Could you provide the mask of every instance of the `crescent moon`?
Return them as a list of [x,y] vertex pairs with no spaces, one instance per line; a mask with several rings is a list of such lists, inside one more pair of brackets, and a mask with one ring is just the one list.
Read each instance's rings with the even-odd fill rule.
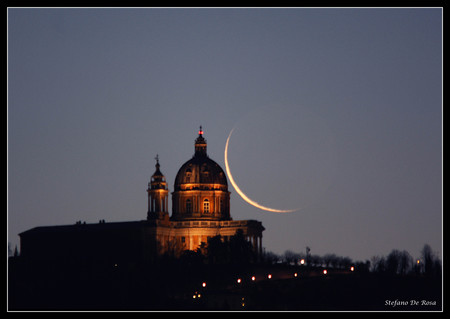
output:
[[229,178],[233,186],[238,194],[248,203],[262,210],[279,213],[288,213],[296,211],[298,209],[287,210],[283,210],[266,207],[252,200],[244,193],[243,193],[234,180],[234,179],[231,173],[228,162],[228,147],[230,138],[234,129],[233,127],[227,139],[224,154],[226,171]]

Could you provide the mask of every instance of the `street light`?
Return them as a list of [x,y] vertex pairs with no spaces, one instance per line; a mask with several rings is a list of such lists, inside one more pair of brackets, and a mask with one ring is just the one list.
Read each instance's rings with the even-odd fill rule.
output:
[[241,278],[238,278],[237,281],[238,284],[242,283],[241,282]]
[[325,275],[327,274],[327,270],[325,268],[323,271],[324,276]]
[[268,274],[268,279],[271,279],[272,277],[272,275],[270,274]]
[[255,276],[252,276],[251,279],[253,281],[257,280],[256,279]]
[[202,285],[203,288],[207,287],[206,286],[206,282],[203,282]]

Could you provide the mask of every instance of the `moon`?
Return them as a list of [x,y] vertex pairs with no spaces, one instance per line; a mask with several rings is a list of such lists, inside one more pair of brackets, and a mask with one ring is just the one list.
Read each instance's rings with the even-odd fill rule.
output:
[[227,139],[224,154],[226,171],[229,178],[234,188],[239,195],[248,203],[262,210],[278,213],[289,213],[295,211],[299,209],[283,210],[277,209],[264,206],[252,200],[244,193],[241,190],[236,183],[231,173],[228,162],[228,151],[229,141],[231,136],[234,129],[233,127]]

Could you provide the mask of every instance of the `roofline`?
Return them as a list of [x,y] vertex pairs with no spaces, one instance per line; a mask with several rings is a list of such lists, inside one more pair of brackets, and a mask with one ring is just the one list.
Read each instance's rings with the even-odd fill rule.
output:
[[22,232],[17,235],[20,236],[33,232],[44,230],[58,230],[72,228],[83,228],[104,227],[108,227],[122,225],[127,224],[129,225],[134,224],[139,225],[137,224],[142,224],[147,222],[147,220],[141,220],[137,221],[126,221],[122,222],[94,223],[84,223],[86,224],[81,223],[62,225],[40,226],[35,227]]

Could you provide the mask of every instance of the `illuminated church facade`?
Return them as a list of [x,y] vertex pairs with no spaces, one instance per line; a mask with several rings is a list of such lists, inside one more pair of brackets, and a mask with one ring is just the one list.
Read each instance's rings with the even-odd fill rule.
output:
[[148,185],[148,207],[147,220],[155,224],[156,253],[160,254],[173,249],[178,252],[185,250],[196,250],[210,238],[219,235],[226,241],[240,229],[251,243],[256,253],[262,254],[262,233],[264,229],[261,222],[253,220],[232,220],[230,213],[230,194],[226,176],[222,168],[207,155],[207,143],[200,128],[199,134],[195,141],[195,152],[192,158],[183,164],[176,175],[172,197],[172,216],[169,218],[168,207],[168,187],[164,176],[161,172],[158,157],[155,170]]
[[51,246],[56,258],[70,260],[77,260],[81,257],[93,261],[97,259],[114,263],[129,260],[153,260],[158,256],[168,253],[178,256],[185,250],[195,250],[207,244],[208,239],[219,235],[223,241],[227,241],[239,231],[251,244],[257,256],[262,254],[262,234],[264,228],[259,220],[232,220],[230,213],[230,194],[225,173],[221,167],[207,155],[207,144],[201,128],[195,142],[195,154],[181,166],[176,176],[172,194],[172,216],[168,213],[169,189],[165,177],[161,172],[158,156],[156,160],[156,169],[148,184],[148,207],[146,220],[125,222],[114,222],[108,223],[101,221],[97,224],[89,224],[78,222],[74,225],[36,227],[20,234],[21,244],[21,257],[41,260]]

